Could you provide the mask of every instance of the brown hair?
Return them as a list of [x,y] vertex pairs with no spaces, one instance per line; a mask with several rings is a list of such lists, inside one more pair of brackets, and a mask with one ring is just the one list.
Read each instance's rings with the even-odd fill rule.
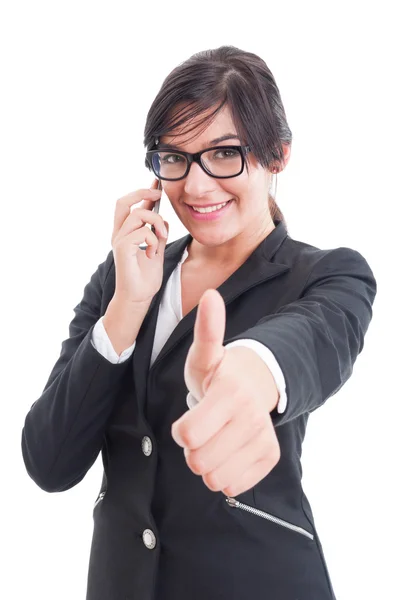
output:
[[[214,111],[202,119],[203,130],[209,125],[224,105],[228,106],[242,144],[249,145],[252,153],[259,163],[271,171],[275,168],[280,171],[284,160],[282,144],[291,145],[292,134],[287,121],[279,90],[272,74],[265,62],[255,54],[241,50],[233,46],[221,46],[221,47],[196,53],[172,70],[163,83],[148,112],[144,133],[144,144],[148,150],[155,148],[155,140],[161,136],[166,135],[195,117],[214,107]],[[281,220],[286,224],[284,217],[273,196],[269,193],[269,209],[273,220]],[[247,170],[247,157],[245,157],[245,165]]]

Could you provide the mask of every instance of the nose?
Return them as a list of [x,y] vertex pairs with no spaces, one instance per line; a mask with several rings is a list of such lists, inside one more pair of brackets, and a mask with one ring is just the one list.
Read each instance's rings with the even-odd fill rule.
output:
[[200,165],[195,162],[191,164],[190,170],[185,180],[184,187],[184,191],[187,196],[198,198],[212,193],[218,189],[217,180],[209,175],[202,169]]

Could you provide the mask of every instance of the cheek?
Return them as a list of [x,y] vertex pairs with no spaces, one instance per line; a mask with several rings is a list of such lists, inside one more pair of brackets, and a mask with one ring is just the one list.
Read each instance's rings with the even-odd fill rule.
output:
[[174,206],[178,206],[179,201],[183,194],[183,186],[178,184],[180,183],[178,182],[173,183],[169,182],[163,182],[163,190],[170,202]]
[[225,194],[235,198],[239,201],[243,201],[248,192],[248,181],[247,177],[243,178],[237,177],[234,182],[232,177],[230,182],[224,182],[223,187]]

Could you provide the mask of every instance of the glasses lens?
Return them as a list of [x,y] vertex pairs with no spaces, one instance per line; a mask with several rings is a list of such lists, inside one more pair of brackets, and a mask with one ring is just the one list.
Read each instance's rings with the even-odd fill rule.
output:
[[201,158],[203,164],[209,172],[218,177],[227,177],[237,175],[242,170],[242,157],[239,151],[233,148],[224,147],[221,148],[210,150],[204,153]]
[[[202,164],[208,172],[217,177],[229,177],[238,175],[242,170],[242,157],[240,152],[234,148],[226,146],[221,148],[209,150],[202,154],[201,159]],[[160,151],[152,154],[152,164],[154,171],[157,176],[172,180],[184,177],[187,170],[187,161],[185,156],[176,152],[164,151]]]
[[156,175],[169,179],[177,179],[184,176],[187,166],[187,160],[183,155],[173,152],[168,152],[164,151],[162,152],[157,152],[152,155],[152,164]]

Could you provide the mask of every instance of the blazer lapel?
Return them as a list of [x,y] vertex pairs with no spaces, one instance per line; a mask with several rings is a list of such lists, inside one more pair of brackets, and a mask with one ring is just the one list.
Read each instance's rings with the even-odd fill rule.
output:
[[[159,363],[181,340],[193,330],[197,312],[197,307],[191,310],[176,326],[150,368],[150,361],[160,303],[167,281],[181,258],[185,248],[192,241],[193,237],[190,234],[171,243],[165,251],[164,268],[164,275],[161,288],[154,297],[139,332],[137,339],[137,346],[133,354],[133,374],[138,401],[141,406],[145,406],[146,384],[149,370]],[[288,234],[285,225],[280,221],[276,221],[276,227],[259,245],[248,258],[218,289],[224,300],[226,306],[236,298],[249,289],[268,280],[272,279],[290,270],[290,266],[270,261]]]

